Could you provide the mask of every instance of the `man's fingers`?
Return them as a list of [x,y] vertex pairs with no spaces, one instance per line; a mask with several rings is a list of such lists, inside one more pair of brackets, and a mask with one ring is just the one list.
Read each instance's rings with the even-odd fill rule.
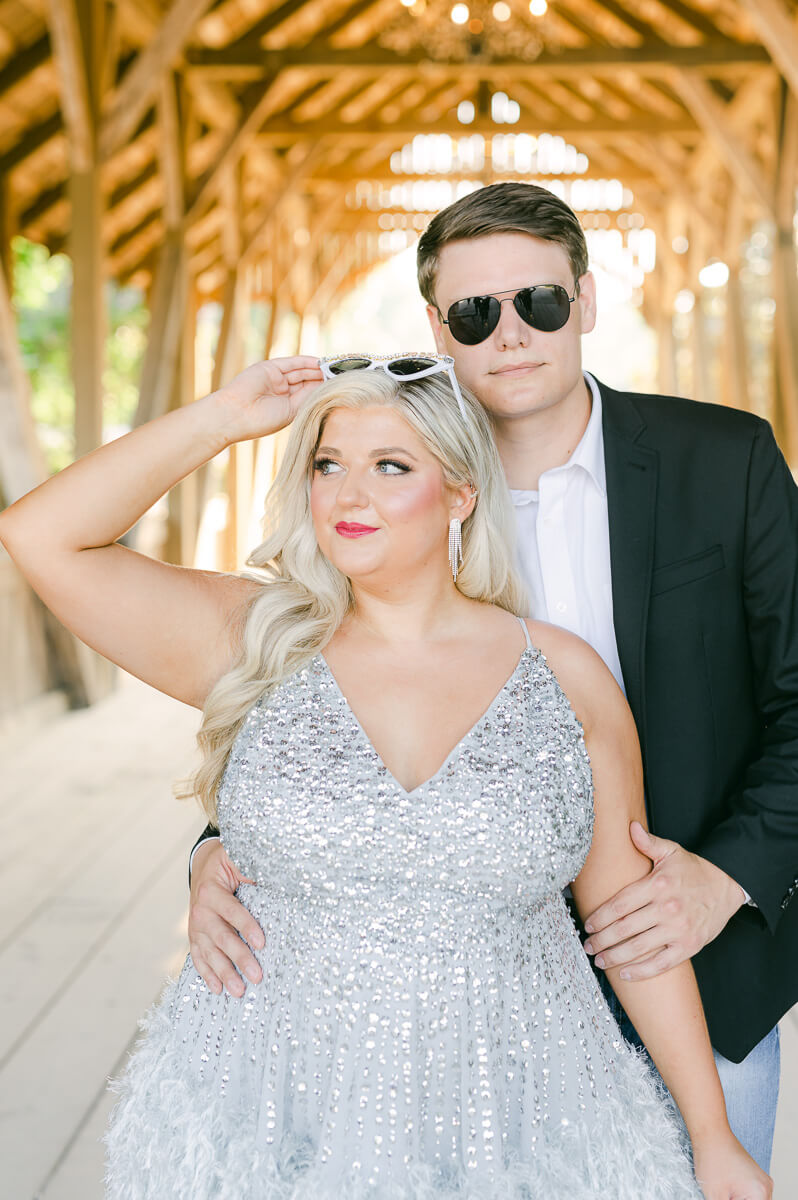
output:
[[222,981],[219,978],[212,970],[206,960],[197,952],[192,951],[191,956],[196,971],[201,977],[210,991],[217,995],[221,993],[223,989]]
[[217,920],[221,920],[241,934],[245,941],[257,949],[263,948],[265,941],[262,930],[249,911],[231,892],[214,882],[206,881],[201,884],[197,890],[196,902],[190,915],[190,924],[212,936],[211,930]]
[[614,967],[623,966],[650,958],[654,954],[665,948],[665,944],[662,932],[659,927],[655,927],[597,954],[595,960],[597,966],[603,969],[609,969]]
[[239,998],[244,994],[246,985],[228,958],[214,946],[210,946],[207,951],[205,960],[213,973],[219,978],[230,995]]
[[651,881],[654,877],[650,875],[641,880],[629,885],[586,917],[584,928],[590,934],[602,930],[616,921],[649,904],[655,896]]
[[676,945],[670,945],[644,961],[632,964],[623,968],[620,973],[622,979],[632,981],[639,981],[653,978],[673,968],[690,957],[683,947]]
[[629,939],[654,928],[657,923],[656,912],[651,904],[634,911],[627,916],[619,919],[598,932],[593,933],[584,945],[585,951],[589,954],[598,954],[624,943]]

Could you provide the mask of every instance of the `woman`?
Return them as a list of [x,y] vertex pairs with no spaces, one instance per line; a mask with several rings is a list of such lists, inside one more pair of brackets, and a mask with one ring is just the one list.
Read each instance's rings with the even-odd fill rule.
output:
[[[629,821],[643,819],[641,769],[632,719],[613,679],[593,651],[564,631],[516,617],[525,603],[513,572],[507,492],[485,414],[437,374],[407,383],[367,370],[323,385],[316,360],[296,357],[252,366],[220,392],[152,422],[75,464],[0,515],[0,537],[42,598],[83,640],[155,687],[205,710],[200,740],[206,754],[194,785],[239,869],[251,880],[239,892],[266,932],[262,983],[239,999],[210,993],[189,962],[152,1015],[148,1034],[131,1061],[108,1137],[111,1197],[199,1197],[554,1200],[694,1200],[700,1195],[671,1113],[608,1013],[561,897],[567,881],[583,913],[649,869],[628,838]],[[186,570],[149,560],[115,541],[169,488],[224,447],[283,427],[305,398],[267,507],[272,530],[251,560],[261,574],[246,578]],[[691,968],[687,964],[654,981],[630,983],[608,974],[682,1111],[706,1200],[759,1200],[770,1195],[769,1181],[731,1136]]]

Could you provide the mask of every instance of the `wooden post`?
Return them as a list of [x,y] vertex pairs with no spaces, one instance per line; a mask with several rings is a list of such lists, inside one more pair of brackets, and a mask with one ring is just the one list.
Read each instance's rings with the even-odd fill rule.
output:
[[775,331],[778,380],[778,406],[775,424],[785,455],[793,468],[798,468],[798,336],[798,264],[796,257],[794,237],[795,189],[798,172],[798,98],[784,87],[777,161],[777,230],[773,250],[773,274],[776,303]]
[[707,336],[706,325],[703,303],[703,290],[698,277],[701,268],[705,262],[705,244],[702,234],[697,227],[692,226],[690,234],[689,269],[690,283],[695,295],[695,302],[692,313],[691,332],[691,341],[693,368],[693,398],[705,402],[713,399],[710,369],[710,348]]
[[750,401],[748,383],[749,364],[743,306],[743,291],[740,277],[741,255],[744,232],[744,199],[740,191],[735,187],[732,194],[727,216],[725,259],[729,268],[729,277],[726,289],[726,309],[721,378],[723,387],[723,402],[740,409],[750,410]]
[[[9,283],[4,271],[0,268],[0,503],[10,504],[46,478],[47,470],[38,442],[30,409],[30,385],[20,357]],[[64,689],[72,706],[77,707],[88,705],[98,692],[97,672],[89,665],[93,657],[52,615],[43,605],[36,601],[35,605],[47,645],[51,677],[55,685]]]
[[58,67],[62,104],[69,145],[70,173],[68,190],[71,208],[69,246],[73,272],[72,299],[72,369],[75,391],[75,450],[79,456],[98,446],[102,439],[102,382],[105,334],[105,316],[103,290],[103,259],[101,233],[103,204],[97,149],[97,130],[102,99],[100,91],[104,74],[103,30],[105,14],[104,0],[50,0],[52,45]]

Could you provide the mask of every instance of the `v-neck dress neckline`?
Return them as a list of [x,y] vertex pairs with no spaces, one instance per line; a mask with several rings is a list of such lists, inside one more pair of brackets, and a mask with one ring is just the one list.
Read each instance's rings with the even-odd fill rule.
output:
[[531,641],[526,623],[522,618],[518,618],[526,637],[526,643],[512,672],[483,712],[451,749],[441,764],[430,777],[408,790],[400,783],[389,769],[356,714],[323,654],[319,652],[314,660],[330,682],[345,707],[357,735],[379,768],[404,797],[409,798],[436,782],[447,770],[460,754],[464,745],[474,737],[488,720],[516,678],[525,662],[526,656],[536,650]]

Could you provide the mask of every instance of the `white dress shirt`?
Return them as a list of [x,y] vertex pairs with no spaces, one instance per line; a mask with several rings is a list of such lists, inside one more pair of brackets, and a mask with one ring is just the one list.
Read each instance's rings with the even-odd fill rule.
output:
[[558,625],[578,635],[598,652],[622,688],[624,687],[614,628],[601,394],[593,377],[585,371],[584,377],[592,395],[592,410],[585,433],[567,462],[540,475],[538,491],[510,489],[517,520],[518,565],[530,599],[531,617]]

